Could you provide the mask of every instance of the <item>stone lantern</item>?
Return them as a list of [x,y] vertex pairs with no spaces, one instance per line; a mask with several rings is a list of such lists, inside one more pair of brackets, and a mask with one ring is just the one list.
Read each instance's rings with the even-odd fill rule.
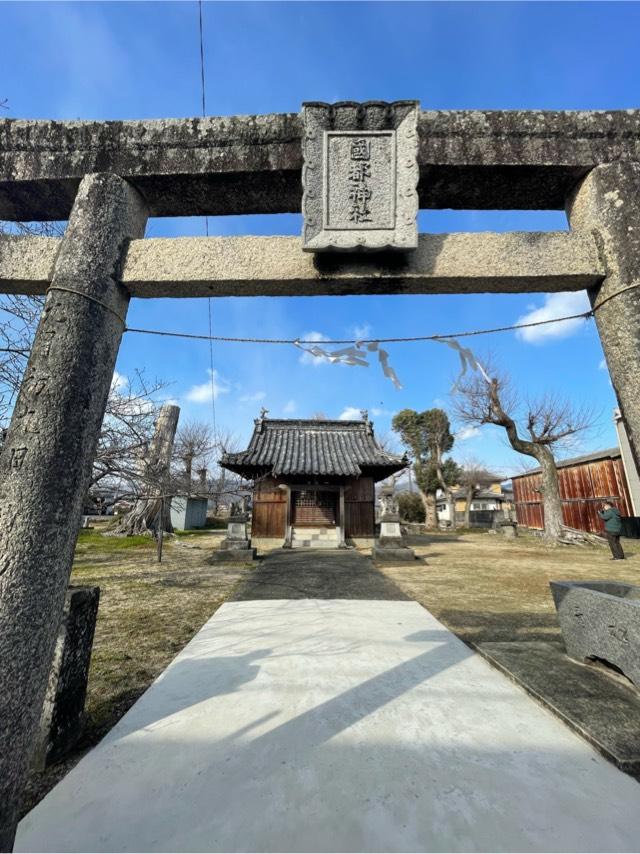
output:
[[373,548],[372,555],[375,559],[409,561],[415,559],[415,552],[406,545],[400,526],[400,517],[397,497],[394,493],[394,485],[384,485],[381,490],[380,497],[380,535]]

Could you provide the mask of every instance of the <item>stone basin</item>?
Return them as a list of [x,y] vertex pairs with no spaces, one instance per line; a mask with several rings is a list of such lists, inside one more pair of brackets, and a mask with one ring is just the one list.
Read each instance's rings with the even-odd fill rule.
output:
[[599,660],[618,668],[640,690],[640,587],[617,581],[603,580],[582,582],[566,581],[552,581],[550,584],[567,652],[570,657],[579,661]]

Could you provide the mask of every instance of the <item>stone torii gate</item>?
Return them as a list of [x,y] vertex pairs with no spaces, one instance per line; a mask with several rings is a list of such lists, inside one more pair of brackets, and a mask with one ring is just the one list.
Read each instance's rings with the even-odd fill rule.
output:
[[589,290],[602,344],[637,464],[640,449],[640,111],[598,112],[426,112],[417,116],[420,208],[493,209],[567,209],[570,232],[544,233],[421,235],[413,253],[352,256],[304,254],[299,239],[278,237],[143,239],[147,217],[296,212],[301,210],[304,121],[298,114],[135,122],[61,122],[4,120],[0,122],[0,220],[70,220],[63,238],[0,236],[0,293],[48,294],[0,461],[0,850],[11,850],[19,799],[27,771],[70,571],[82,506],[130,298],[256,295],[451,293]]

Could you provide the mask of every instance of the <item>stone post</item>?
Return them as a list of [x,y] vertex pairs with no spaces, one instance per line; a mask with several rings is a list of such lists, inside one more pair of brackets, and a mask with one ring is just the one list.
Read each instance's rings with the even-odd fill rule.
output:
[[0,461],[0,851],[12,850],[17,812],[34,745],[67,588],[81,513],[123,329],[130,295],[116,282],[128,239],[143,237],[147,214],[142,198],[127,182],[115,175],[93,174],[82,179],[64,237]]
[[70,586],[66,595],[63,618],[58,634],[41,717],[39,737],[32,764],[35,769],[40,770],[64,757],[74,746],[82,732],[85,718],[84,710],[93,642],[98,610],[100,588]]
[[[588,294],[593,307],[612,297],[594,314],[613,385],[617,396],[636,467],[640,468],[640,323],[640,277],[640,163],[613,163],[595,167],[580,183],[568,201],[567,211],[572,229],[593,233],[607,275],[601,285],[590,290]],[[634,290],[624,290],[635,284]]]

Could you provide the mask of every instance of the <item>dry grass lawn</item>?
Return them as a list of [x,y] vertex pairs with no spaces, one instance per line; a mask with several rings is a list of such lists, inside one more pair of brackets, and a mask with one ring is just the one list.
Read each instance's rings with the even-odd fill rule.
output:
[[[218,608],[255,569],[206,564],[207,557],[218,544],[224,532],[200,532],[178,537],[165,545],[162,565],[156,564],[155,545],[146,538],[106,538],[97,530],[80,532],[72,578],[72,584],[101,586],[101,597],[88,686],[86,731],[77,751],[65,761],[33,776],[26,795],[23,812],[28,811],[118,720]],[[419,602],[468,643],[517,640],[559,640],[559,632],[548,584],[551,579],[613,578],[640,583],[640,543],[625,541],[629,561],[611,563],[608,550],[595,547],[560,547],[548,550],[534,535],[523,535],[513,542],[482,531],[414,538],[410,543],[424,560],[410,564],[378,568],[404,592]]]
[[561,640],[549,586],[549,580],[574,579],[615,579],[640,584],[640,541],[622,540],[628,560],[611,562],[609,549],[593,546],[560,546],[551,549],[544,546],[539,537],[526,533],[513,540],[505,540],[501,535],[473,531],[458,535],[444,534],[413,538],[410,542],[417,553],[426,560],[427,566],[407,565],[382,569],[402,590],[422,604],[465,641],[472,644],[490,641]]

